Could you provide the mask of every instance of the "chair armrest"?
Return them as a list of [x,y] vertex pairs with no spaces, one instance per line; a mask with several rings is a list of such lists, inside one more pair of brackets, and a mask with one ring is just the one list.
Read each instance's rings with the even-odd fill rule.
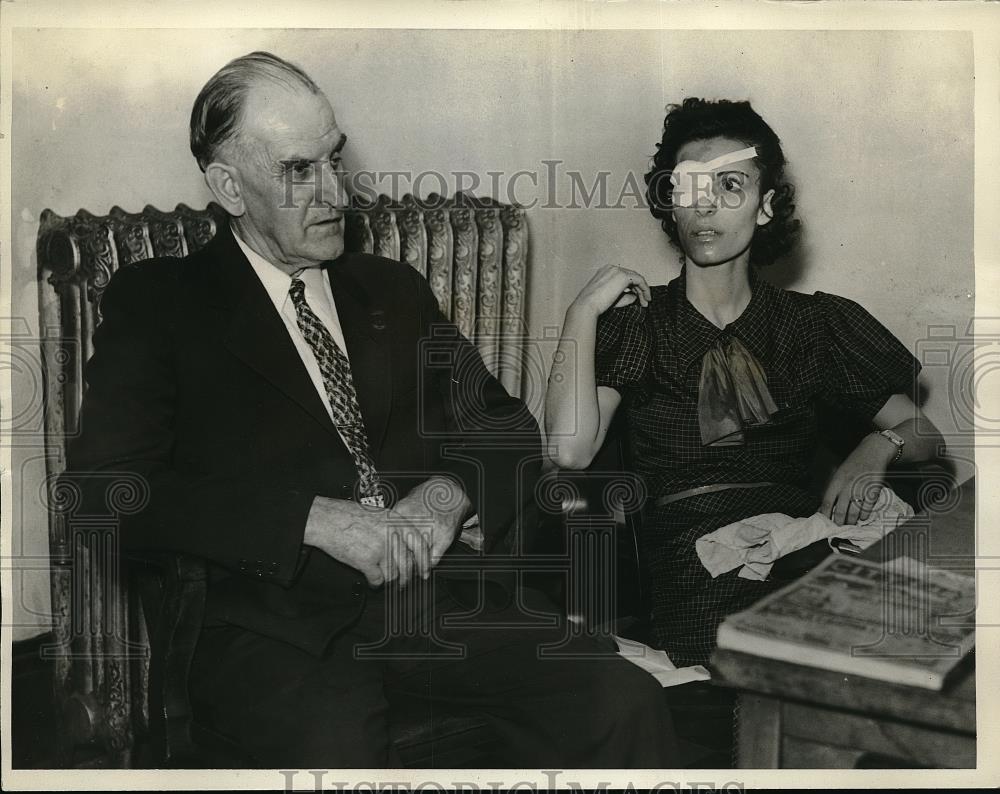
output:
[[621,523],[623,511],[615,506],[609,497],[607,489],[609,485],[615,482],[615,475],[611,472],[599,472],[568,470],[559,470],[553,474],[557,483],[554,488],[554,494],[560,501],[560,513],[565,521],[574,518],[608,518],[617,519],[615,523]]
[[173,766],[196,753],[191,736],[192,712],[188,691],[188,676],[203,620],[207,587],[207,563],[202,559],[170,552],[145,552],[126,552],[125,557],[130,584],[140,597],[150,646],[148,689],[150,751],[152,763],[159,766]]
[[645,492],[637,475],[619,471],[559,471],[548,472],[549,483],[543,483],[543,511],[554,517],[555,552],[567,556],[567,587],[561,598],[568,612],[583,617],[588,624],[600,625],[625,616],[644,619],[646,611],[646,584],[638,551],[638,532]]
[[[594,460],[586,470],[556,470],[545,474],[551,480],[542,490],[543,510],[558,514],[560,540],[570,559],[570,592],[565,599],[568,610],[576,599],[587,609],[596,608],[596,613],[582,616],[589,622],[605,623],[626,616],[637,618],[642,626],[649,620],[648,587],[639,547],[642,517],[647,495],[645,483],[631,465],[623,412],[619,412]],[[606,581],[597,581],[595,577],[608,577]],[[635,635],[637,639],[645,639],[640,632]]]

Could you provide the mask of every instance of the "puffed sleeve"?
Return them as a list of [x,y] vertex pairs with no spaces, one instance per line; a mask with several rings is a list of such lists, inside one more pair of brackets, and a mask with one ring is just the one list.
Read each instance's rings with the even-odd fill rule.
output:
[[921,365],[905,346],[864,308],[852,300],[817,291],[816,297],[826,333],[826,359],[823,376],[826,399],[870,419],[874,417],[892,395],[898,393],[912,394]]
[[598,323],[595,356],[595,375],[597,385],[612,387],[623,393],[630,390],[637,396],[644,394],[652,351],[652,335],[649,327],[647,311],[636,302],[628,306],[607,311],[600,318]]

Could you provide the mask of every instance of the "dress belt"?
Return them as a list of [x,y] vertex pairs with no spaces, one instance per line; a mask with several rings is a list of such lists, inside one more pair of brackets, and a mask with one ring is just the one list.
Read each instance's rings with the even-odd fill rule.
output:
[[693,496],[739,488],[743,489],[767,487],[779,485],[773,482],[755,482],[751,483],[721,483],[695,487],[671,494],[656,497],[654,501],[656,506],[660,507]]

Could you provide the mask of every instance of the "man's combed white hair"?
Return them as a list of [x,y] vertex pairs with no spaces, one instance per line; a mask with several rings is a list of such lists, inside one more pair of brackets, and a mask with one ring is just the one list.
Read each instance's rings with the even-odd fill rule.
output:
[[238,136],[247,95],[251,86],[265,80],[291,89],[304,88],[319,94],[320,88],[301,68],[268,52],[256,51],[230,61],[211,77],[200,92],[193,106],[190,123],[190,148],[202,171],[216,158],[219,147]]

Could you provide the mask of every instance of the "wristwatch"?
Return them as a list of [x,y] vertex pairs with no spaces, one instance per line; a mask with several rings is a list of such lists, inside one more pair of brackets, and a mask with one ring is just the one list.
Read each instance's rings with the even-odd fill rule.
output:
[[871,434],[882,436],[896,446],[896,454],[890,464],[895,463],[901,458],[905,444],[905,440],[900,435],[889,429],[879,431],[875,431]]

